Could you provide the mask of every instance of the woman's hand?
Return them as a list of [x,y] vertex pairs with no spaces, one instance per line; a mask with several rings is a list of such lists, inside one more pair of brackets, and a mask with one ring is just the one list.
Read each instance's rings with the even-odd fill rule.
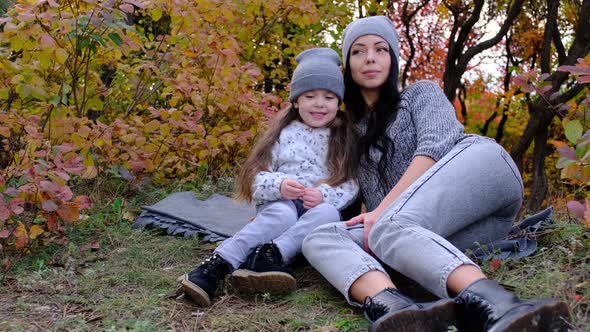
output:
[[314,207],[323,202],[323,197],[322,193],[318,190],[314,188],[305,188],[304,193],[301,199],[303,200],[303,204],[304,208],[309,209]]
[[280,189],[281,194],[284,199],[299,199],[303,196],[305,191],[305,187],[296,180],[286,179],[281,182]]
[[364,224],[364,250],[370,254],[372,253],[368,243],[368,238],[370,231],[375,223],[378,219],[380,215],[380,211],[375,210],[373,211],[361,214],[351,219],[345,223],[348,227],[359,224]]

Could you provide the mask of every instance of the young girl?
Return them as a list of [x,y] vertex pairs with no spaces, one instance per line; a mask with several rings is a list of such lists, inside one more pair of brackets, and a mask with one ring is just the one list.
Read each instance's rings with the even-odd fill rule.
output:
[[289,99],[293,105],[287,112],[277,118],[271,127],[257,143],[242,169],[236,183],[236,199],[257,203],[258,208],[256,218],[231,238],[227,239],[201,265],[182,277],[181,283],[187,296],[199,305],[208,306],[221,281],[231,272],[234,286],[241,292],[287,293],[295,289],[295,279],[284,266],[300,252],[303,238],[317,226],[341,220],[339,212],[353,201],[357,194],[358,188],[354,179],[356,164],[355,137],[352,129],[338,110],[344,94],[344,84],[338,54],[330,48],[315,48],[304,51],[296,57],[298,64],[293,74]]

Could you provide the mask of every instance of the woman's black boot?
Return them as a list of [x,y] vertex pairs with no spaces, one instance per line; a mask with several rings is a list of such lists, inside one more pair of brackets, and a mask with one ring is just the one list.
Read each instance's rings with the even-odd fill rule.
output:
[[569,330],[569,311],[566,303],[553,299],[546,299],[522,301],[517,296],[506,290],[494,280],[482,279],[473,283],[461,291],[457,297],[460,308],[458,312],[458,327],[460,331],[470,332],[475,331],[498,332],[526,332],[557,331],[564,332]]
[[372,297],[367,297],[363,306],[364,314],[372,323],[370,331],[404,331],[427,332],[437,332],[448,331],[448,327],[454,323],[455,315],[455,302],[451,299],[442,299],[434,302],[420,303],[414,301],[393,288],[387,288],[376,295]]

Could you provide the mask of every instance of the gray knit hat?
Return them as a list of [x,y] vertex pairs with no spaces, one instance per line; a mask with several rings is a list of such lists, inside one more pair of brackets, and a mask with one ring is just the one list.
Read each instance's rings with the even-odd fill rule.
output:
[[392,21],[387,16],[371,16],[355,20],[346,26],[343,34],[342,52],[345,66],[347,63],[347,59],[351,47],[354,41],[360,37],[367,35],[376,35],[381,37],[388,42],[395,55],[397,63],[399,64],[399,48],[398,35]]
[[340,66],[340,59],[337,52],[329,48],[312,48],[302,52],[295,58],[298,64],[293,74],[290,89],[289,101],[294,102],[302,94],[308,91],[319,89],[323,89],[333,92],[342,101],[344,93],[344,84],[343,75]]

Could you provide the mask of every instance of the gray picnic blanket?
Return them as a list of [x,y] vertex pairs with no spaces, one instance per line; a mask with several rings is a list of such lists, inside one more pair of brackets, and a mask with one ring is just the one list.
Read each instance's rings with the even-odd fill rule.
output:
[[205,241],[214,242],[223,240],[233,235],[238,231],[255,216],[256,209],[254,205],[240,203],[226,196],[214,194],[204,201],[197,199],[193,192],[177,192],[150,206],[142,206],[142,212],[134,224],[134,228],[158,228],[165,230],[167,234],[189,237],[196,235],[202,236]]
[[[204,201],[197,199],[193,192],[177,192],[150,206],[142,206],[142,212],[134,224],[134,228],[154,228],[163,230],[168,234],[189,237],[196,235],[201,236],[204,241],[213,242],[220,241],[232,236],[255,217],[256,207],[252,204],[240,203],[226,196],[214,194]],[[481,260],[488,260],[494,258],[505,259],[509,258],[516,259],[531,255],[537,248],[537,242],[536,238],[540,229],[553,224],[553,208],[550,207],[521,221],[514,226],[507,237],[490,243],[476,246],[470,249],[474,258]]]

